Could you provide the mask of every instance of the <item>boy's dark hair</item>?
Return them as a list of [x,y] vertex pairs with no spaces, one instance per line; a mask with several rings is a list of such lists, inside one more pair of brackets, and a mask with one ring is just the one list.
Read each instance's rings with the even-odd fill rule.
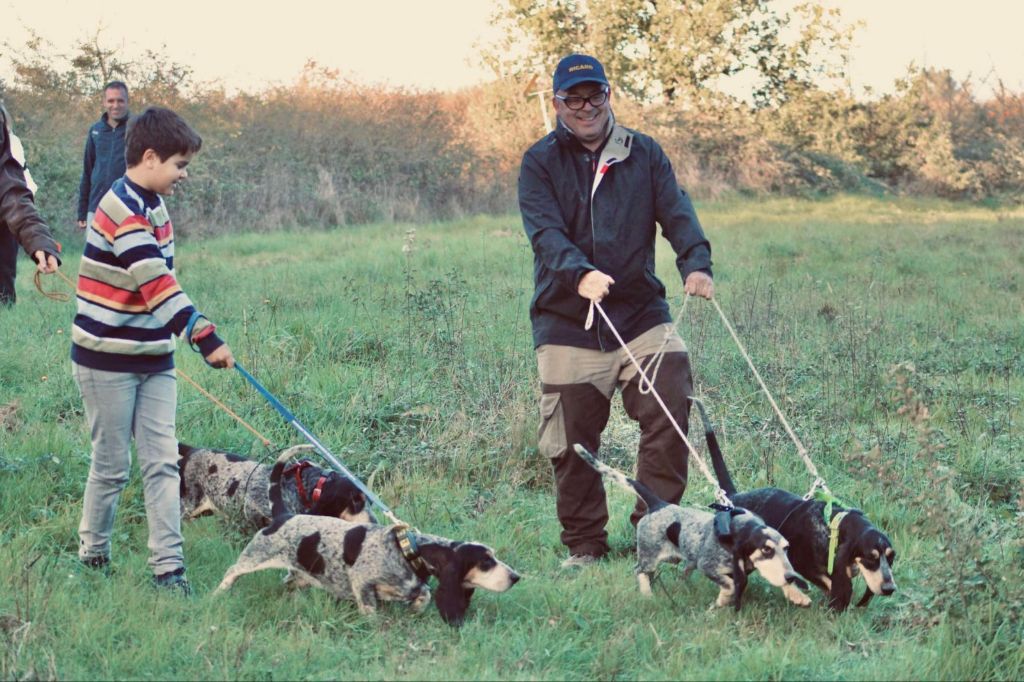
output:
[[198,152],[202,145],[202,139],[179,115],[169,109],[161,107],[148,107],[142,114],[132,117],[128,122],[126,130],[126,163],[128,167],[136,166],[141,162],[144,152],[152,148],[163,162],[175,154],[186,154]]
[[128,86],[123,81],[115,80],[108,83],[104,86],[103,90],[104,94],[107,90],[116,88],[122,90],[127,98],[129,91]]

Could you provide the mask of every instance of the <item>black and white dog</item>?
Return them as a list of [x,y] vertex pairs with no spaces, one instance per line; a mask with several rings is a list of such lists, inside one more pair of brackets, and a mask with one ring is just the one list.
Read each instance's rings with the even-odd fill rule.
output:
[[[847,610],[853,595],[853,578],[858,572],[864,577],[867,587],[857,606],[865,606],[874,595],[891,595],[897,590],[892,570],[896,555],[889,538],[869,521],[862,511],[833,504],[831,519],[825,519],[826,502],[802,497],[776,487],[765,487],[741,493],[737,491],[728,471],[712,424],[701,401],[691,397],[699,411],[704,425],[708,449],[719,484],[734,504],[755,512],[790,541],[789,557],[795,570],[827,593],[829,606],[838,611]],[[831,528],[839,514],[844,514],[838,523],[838,543],[835,547],[833,570],[829,571],[828,562]]]
[[350,523],[334,517],[290,514],[283,508],[280,483],[287,452],[272,469],[270,493],[273,509],[273,523],[257,532],[228,571],[216,591],[228,590],[238,577],[256,571],[274,568],[289,569],[292,585],[320,587],[341,600],[354,600],[362,613],[373,613],[379,601],[401,601],[420,611],[429,603],[431,595],[428,580],[432,575],[439,581],[434,601],[443,620],[454,627],[462,623],[475,588],[503,593],[519,581],[520,575],[496,557],[492,549],[480,543],[458,541],[406,530],[418,550],[423,564],[413,565],[399,546],[399,526]]

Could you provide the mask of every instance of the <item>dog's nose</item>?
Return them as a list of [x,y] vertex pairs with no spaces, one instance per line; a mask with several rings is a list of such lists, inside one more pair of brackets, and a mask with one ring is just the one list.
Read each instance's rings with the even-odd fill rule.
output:
[[886,583],[881,586],[881,594],[885,596],[892,595],[896,590],[896,585],[893,583]]
[[798,574],[792,573],[787,573],[785,579],[787,584],[796,584],[799,588],[805,590],[809,588],[805,580],[802,579]]
[[510,575],[510,580],[511,584],[515,584],[521,579],[520,575],[514,572],[513,571]]

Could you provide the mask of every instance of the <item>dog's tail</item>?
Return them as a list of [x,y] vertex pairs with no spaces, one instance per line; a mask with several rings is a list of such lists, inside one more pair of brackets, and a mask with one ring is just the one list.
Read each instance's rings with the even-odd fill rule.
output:
[[603,476],[636,495],[647,505],[649,511],[652,512],[668,504],[645,485],[627,476],[623,473],[599,461],[585,448],[581,445],[575,443],[574,448],[579,456]]
[[306,444],[302,444],[285,449],[278,458],[271,471],[270,476],[269,497],[271,504],[271,516],[275,519],[289,514],[284,503],[281,484],[281,480],[286,464],[300,452],[312,450],[313,446]]
[[705,438],[715,474],[722,489],[728,496],[734,495],[737,491],[729,473],[712,423],[701,400],[690,395],[689,399],[697,407],[705,430]]

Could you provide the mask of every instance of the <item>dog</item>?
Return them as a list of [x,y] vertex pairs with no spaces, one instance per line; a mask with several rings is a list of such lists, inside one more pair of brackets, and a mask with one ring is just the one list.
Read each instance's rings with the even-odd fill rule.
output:
[[[790,558],[796,571],[827,594],[829,607],[840,612],[848,608],[853,596],[853,578],[858,572],[864,577],[867,587],[857,606],[866,606],[874,595],[890,596],[897,590],[892,571],[896,555],[889,538],[869,521],[862,511],[833,504],[831,520],[825,518],[826,501],[806,499],[779,488],[769,487],[738,493],[729,473],[712,424],[701,401],[691,398],[699,410],[705,429],[705,437],[715,473],[720,485],[732,502],[757,513],[770,525],[791,540]],[[832,572],[828,570],[830,535],[830,521],[842,513],[846,513],[838,524],[838,539]]]
[[649,488],[599,461],[581,445],[575,444],[575,450],[584,460],[605,477],[638,496],[648,506],[648,512],[637,524],[637,564],[635,569],[641,594],[651,596],[650,580],[660,562],[683,563],[687,574],[696,567],[721,588],[713,607],[733,606],[739,611],[749,574],[758,570],[770,584],[781,588],[788,600],[801,607],[810,606],[810,599],[799,588],[807,589],[806,583],[796,574],[787,557],[788,541],[778,532],[764,523],[757,515],[747,510],[738,508],[713,513],[671,504],[657,497]]
[[235,564],[228,569],[216,592],[226,591],[241,575],[270,568],[286,568],[296,577],[294,584],[322,588],[341,600],[355,600],[360,613],[373,614],[379,601],[398,601],[408,603],[417,613],[425,609],[432,595],[427,582],[432,575],[438,580],[435,602],[441,618],[455,628],[463,623],[474,590],[478,588],[500,593],[508,590],[520,580],[520,575],[496,557],[492,549],[479,543],[457,541],[406,530],[423,563],[415,567],[401,550],[398,536],[403,526],[347,522],[336,517],[288,514],[283,505],[280,482],[287,456],[285,452],[272,469],[270,492],[273,515],[272,523],[258,532],[243,550]]
[[[271,524],[272,512],[269,494],[271,467],[233,453],[193,447],[179,442],[179,457],[181,510],[183,518],[192,519],[219,511],[243,520],[247,527],[257,530]],[[376,519],[368,507],[365,496],[349,478],[336,471],[321,469],[306,460],[286,469],[282,489],[283,504],[289,513],[337,517],[355,523],[376,523]],[[300,452],[311,450],[311,445],[299,445],[288,449],[282,457],[287,461]]]

